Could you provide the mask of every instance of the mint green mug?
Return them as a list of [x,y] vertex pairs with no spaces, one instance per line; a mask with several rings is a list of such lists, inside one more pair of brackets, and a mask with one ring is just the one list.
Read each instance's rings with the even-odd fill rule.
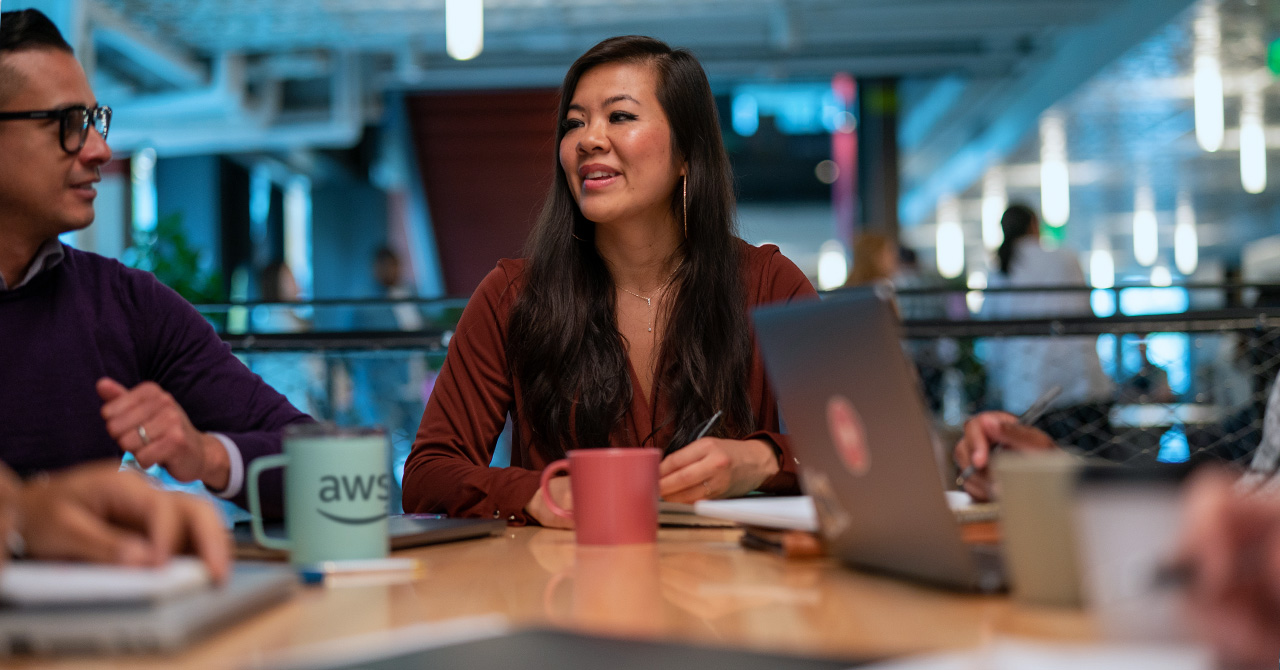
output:
[[[247,470],[246,483],[254,537],[261,546],[289,551],[292,565],[299,566],[337,560],[381,558],[388,554],[388,497],[390,490],[387,437],[381,429],[347,428],[318,423],[289,426],[285,431],[282,454],[262,457],[253,461]],[[284,466],[284,509],[287,540],[267,536],[263,525],[258,480],[264,470]]]

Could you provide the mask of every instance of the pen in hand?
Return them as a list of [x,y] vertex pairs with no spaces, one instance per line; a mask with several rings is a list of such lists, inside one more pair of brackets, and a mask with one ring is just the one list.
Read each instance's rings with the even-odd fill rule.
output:
[[[1045,414],[1049,406],[1062,391],[1062,386],[1053,386],[1043,393],[1018,419],[1019,425],[1031,426]],[[978,471],[972,461],[959,475],[956,480],[956,485],[961,486]],[[999,443],[991,445],[987,462],[1001,446]]]
[[723,414],[723,410],[717,410],[709,419],[704,422],[695,436],[690,442],[694,442],[706,436],[706,435],[714,426],[718,420]]

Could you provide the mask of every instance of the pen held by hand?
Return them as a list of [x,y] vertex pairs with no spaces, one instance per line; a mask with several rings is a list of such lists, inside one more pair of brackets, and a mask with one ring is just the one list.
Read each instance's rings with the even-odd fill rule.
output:
[[[1060,394],[1063,390],[1061,386],[1053,386],[1040,395],[1036,400],[1018,419],[1017,424],[1029,426],[1040,420],[1047,411],[1050,405]],[[956,485],[961,488],[978,470],[972,462],[963,469],[956,480]],[[987,458],[988,464],[995,453],[1003,446],[997,443],[991,445]]]

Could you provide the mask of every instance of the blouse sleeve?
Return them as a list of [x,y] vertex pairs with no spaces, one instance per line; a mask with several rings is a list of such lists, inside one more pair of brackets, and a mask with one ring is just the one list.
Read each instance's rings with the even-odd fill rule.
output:
[[525,522],[523,507],[539,487],[539,473],[519,467],[489,468],[497,440],[503,429],[514,398],[513,384],[505,354],[506,325],[515,290],[503,262],[482,281],[469,302],[449,343],[445,361],[429,399],[403,478],[403,499],[405,511],[439,513],[462,517],[493,517]]
[[[756,301],[752,308],[769,304],[818,299],[818,295],[812,284],[799,268],[775,247],[765,246],[763,251],[770,251],[761,271],[757,276],[760,283],[755,289]],[[769,405],[765,410],[766,415],[761,417],[761,429],[747,436],[747,440],[759,439],[771,443],[779,459],[779,472],[761,484],[759,491],[775,494],[795,494],[799,492],[797,469],[798,462],[793,454],[788,436],[781,432],[781,422],[776,398],[773,394],[770,383],[766,378],[764,391]],[[756,356],[757,364],[763,366],[758,350]]]

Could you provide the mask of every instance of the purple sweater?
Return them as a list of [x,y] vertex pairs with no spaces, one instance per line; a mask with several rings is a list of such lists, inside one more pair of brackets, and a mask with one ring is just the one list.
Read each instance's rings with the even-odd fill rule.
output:
[[[122,457],[122,450],[106,431],[100,412],[103,403],[95,391],[96,380],[107,375],[129,388],[149,379],[173,395],[198,430],[224,433],[238,446],[246,465],[259,456],[280,452],[283,426],[310,419],[235,358],[213,329],[191,305],[148,273],[127,268],[117,261],[67,247],[64,261],[15,290],[0,292],[0,459],[23,476],[93,460]],[[264,513],[279,517],[282,507],[280,470],[274,469],[262,475]],[[245,507],[247,484],[232,501]]]

